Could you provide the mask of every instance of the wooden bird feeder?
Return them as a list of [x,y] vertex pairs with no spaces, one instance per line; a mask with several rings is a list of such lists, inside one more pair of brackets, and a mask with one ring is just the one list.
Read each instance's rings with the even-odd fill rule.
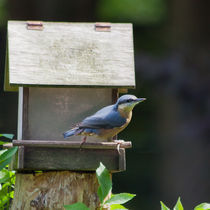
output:
[[13,163],[13,169],[21,171],[28,170],[32,171],[37,170],[66,170],[93,171],[98,167],[99,162],[103,162],[110,171],[120,171],[125,170],[125,147],[130,147],[131,145],[127,143],[122,144],[118,152],[116,143],[106,143],[106,145],[93,138],[88,138],[86,145],[81,150],[79,147],[81,140],[80,136],[72,137],[66,140],[63,139],[62,133],[72,127],[86,117],[92,114],[104,106],[115,103],[118,97],[118,93],[135,87],[134,60],[133,49],[132,28],[132,24],[88,23],[61,23],[34,21],[8,21],[8,37],[5,88],[6,91],[18,91],[19,95],[18,110],[18,140],[13,141],[13,145],[18,145],[19,147],[17,158]]
[[[87,116],[91,115],[101,108],[116,102],[119,93],[135,87],[135,81],[132,24],[96,23],[67,23],[32,21],[8,21],[8,37],[6,63],[5,86],[5,91],[18,91],[19,96],[18,103],[18,131],[17,140],[13,140],[13,145],[19,147],[18,152],[12,164],[13,169],[17,170],[17,184],[16,188],[27,189],[21,184],[23,176],[20,172],[31,171],[66,171],[95,171],[101,161],[111,172],[116,172],[125,170],[125,148],[131,147],[131,142],[126,142],[122,143],[119,149],[117,143],[109,142],[101,142],[97,139],[88,137],[87,141],[80,150],[81,137],[76,135],[64,141],[62,133],[75,125]],[[45,198],[49,190],[41,190],[38,195],[35,191],[34,198],[30,203],[27,199],[31,199],[25,193],[21,198],[17,198],[20,194],[16,193],[16,202],[19,200],[29,209],[37,201]],[[32,178],[23,178],[32,184]],[[38,209],[44,205],[39,203]],[[40,180],[35,182],[34,186],[41,181]]]

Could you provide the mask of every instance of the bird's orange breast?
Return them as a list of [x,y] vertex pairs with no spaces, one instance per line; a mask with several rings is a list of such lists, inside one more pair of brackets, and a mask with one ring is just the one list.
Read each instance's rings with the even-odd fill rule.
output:
[[[120,127],[116,127],[111,129],[101,129],[101,131],[99,135],[99,137],[103,138],[104,139],[112,140],[112,138],[120,132],[125,129],[130,122],[132,117],[132,112],[128,112],[130,113],[126,116],[126,123]],[[123,117],[125,116],[120,115]]]

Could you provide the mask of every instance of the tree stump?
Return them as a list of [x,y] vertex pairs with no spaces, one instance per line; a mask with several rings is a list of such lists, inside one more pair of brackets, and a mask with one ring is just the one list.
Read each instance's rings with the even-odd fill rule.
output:
[[14,210],[50,210],[54,209],[59,210],[63,210],[65,205],[72,204],[78,202],[82,202],[86,204],[91,210],[95,210],[99,205],[99,200],[97,195],[98,183],[95,172],[85,173],[66,171],[54,171],[52,172],[46,172],[42,173],[30,174],[16,173],[16,180],[14,198],[11,209]]

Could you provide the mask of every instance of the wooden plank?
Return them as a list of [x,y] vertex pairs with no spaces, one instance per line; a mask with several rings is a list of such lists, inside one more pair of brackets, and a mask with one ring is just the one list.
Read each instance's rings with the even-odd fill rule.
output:
[[[29,135],[28,131],[29,129],[29,88],[24,87],[22,91],[22,98],[23,96],[22,101],[23,99],[22,107],[20,107],[20,109],[22,108],[22,139],[28,139]],[[20,117],[21,119],[21,116]]]
[[25,151],[24,153],[25,149],[23,146],[20,146],[18,149],[18,157],[17,166],[19,170],[25,169],[24,168],[24,163],[25,157],[24,159]]
[[19,85],[33,85],[68,86],[120,87],[131,88],[135,87],[135,81],[132,24],[111,24],[111,32],[97,32],[94,27],[94,23],[63,23],[43,22],[44,27],[44,31],[26,30],[26,21],[8,21],[9,58],[9,74],[10,84]]
[[117,102],[119,95],[118,89],[116,88],[114,89],[112,89],[112,102],[113,104]]
[[[81,142],[75,141],[57,141],[31,140],[13,140],[13,145],[16,146],[36,147],[58,148],[80,148],[81,146]],[[131,148],[132,146],[131,142],[129,141],[124,141],[119,143],[115,142],[93,142],[85,143],[82,145],[82,149],[117,149],[119,145],[120,148]]]
[[88,149],[62,148],[53,148],[35,147],[37,148],[30,147],[26,147],[24,153],[24,169],[17,168],[17,170],[27,170],[31,171],[42,170],[60,170],[91,171],[95,171],[101,161],[111,172],[117,172],[122,171],[126,169],[125,156],[125,150],[120,148],[119,152],[115,149],[108,149],[104,150],[100,149]]
[[128,89],[124,88],[120,88],[118,89],[119,93],[122,93],[120,94],[124,93],[123,94],[128,93]]
[[23,135],[23,107],[24,109],[23,105],[24,101],[23,103],[24,96],[23,98],[23,87],[19,87],[18,96],[18,122],[17,135],[17,139],[20,140],[22,139]]

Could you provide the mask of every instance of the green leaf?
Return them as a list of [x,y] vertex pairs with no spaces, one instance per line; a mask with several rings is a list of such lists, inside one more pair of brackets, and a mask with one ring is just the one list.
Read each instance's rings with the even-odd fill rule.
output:
[[2,145],[10,142],[0,141],[0,145]]
[[161,206],[161,210],[170,210],[161,200],[160,202]]
[[200,204],[193,209],[195,210],[210,210],[210,203],[204,203]]
[[70,205],[64,205],[64,208],[67,210],[90,210],[86,205],[80,202]]
[[5,160],[0,162],[0,170],[1,170],[7,165],[11,162],[12,158],[11,156],[10,158],[9,158]]
[[175,206],[173,210],[184,210],[184,209],[181,202],[180,197],[179,197]]
[[4,169],[3,168],[0,172],[0,183],[4,183],[8,180],[10,179],[10,174],[8,170]]
[[15,175],[15,171],[9,171],[10,175],[10,182],[13,186],[15,184],[16,176]]
[[14,135],[12,134],[0,134],[0,137],[7,137],[5,138],[13,139]]
[[135,194],[125,193],[121,193],[119,194],[111,195],[113,196],[104,203],[106,204],[110,204],[108,205],[115,204],[123,204],[134,198],[136,196]]
[[103,199],[104,201],[103,196],[101,186],[99,186],[97,192],[100,202],[103,203]]
[[6,149],[2,150],[0,150],[0,156],[5,152],[8,150]]
[[6,203],[9,204],[10,196],[10,194],[8,192],[10,187],[10,183],[6,182],[8,183],[3,184],[3,185],[0,191],[0,205],[1,209],[5,209],[2,207],[5,207]]
[[13,147],[7,150],[2,154],[0,156],[0,163],[5,160],[11,157],[15,154],[18,149],[17,145],[16,147]]
[[117,210],[128,209],[123,206],[119,204],[113,204],[109,207],[111,207],[110,210]]
[[97,177],[100,187],[99,186],[98,193],[99,199],[100,201],[102,205],[104,201],[104,200],[111,190],[112,188],[112,183],[109,172],[101,162],[99,166],[96,170],[96,173]]

